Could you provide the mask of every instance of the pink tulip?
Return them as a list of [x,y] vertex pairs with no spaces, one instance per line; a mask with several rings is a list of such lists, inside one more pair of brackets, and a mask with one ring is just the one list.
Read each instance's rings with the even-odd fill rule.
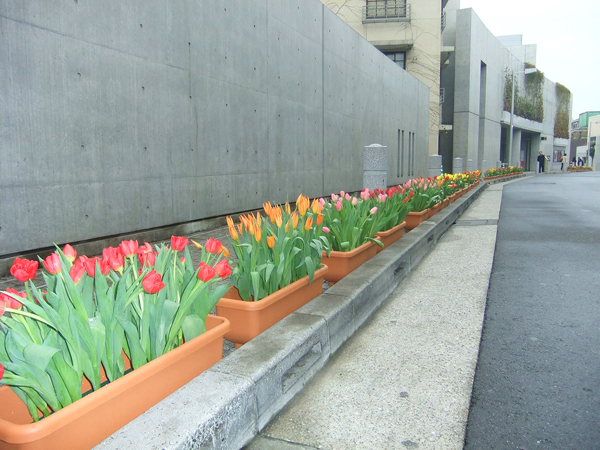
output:
[[374,215],[377,211],[377,207],[373,207],[370,211],[370,214]]

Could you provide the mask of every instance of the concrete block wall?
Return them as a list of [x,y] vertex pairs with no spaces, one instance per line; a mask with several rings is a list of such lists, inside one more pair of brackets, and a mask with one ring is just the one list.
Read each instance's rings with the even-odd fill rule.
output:
[[399,159],[408,157],[400,153],[399,130],[416,134],[415,172],[425,174],[427,167],[429,89],[395,65],[316,0],[254,0],[156,1],[61,2],[6,0],[0,3],[0,98],[4,99],[0,115],[0,258],[68,242],[72,243],[188,222],[258,208],[265,200],[284,201],[303,193],[315,197],[339,190],[359,190],[362,182],[362,147],[376,141],[390,148],[388,183],[394,184],[408,177],[399,173]]

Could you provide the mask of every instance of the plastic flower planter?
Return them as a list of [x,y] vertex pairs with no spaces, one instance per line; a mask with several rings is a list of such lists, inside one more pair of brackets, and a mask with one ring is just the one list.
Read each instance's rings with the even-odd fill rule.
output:
[[[33,423],[25,405],[8,386],[0,386],[0,450],[89,449],[100,442],[220,360],[223,353],[223,336],[229,329],[229,323],[225,318],[209,315],[206,320],[207,332],[91,393],[40,421]],[[130,362],[125,358],[126,367]]]
[[328,272],[329,268],[325,265],[316,271],[312,282],[308,283],[308,275],[268,296],[258,301],[242,301],[236,288],[232,286],[228,292],[218,301],[216,307],[217,315],[227,318],[231,324],[231,329],[224,337],[235,344],[237,348],[246,343],[279,321],[322,293],[324,275]]
[[409,231],[417,227],[419,224],[427,219],[429,215],[429,209],[425,209],[424,211],[418,212],[409,212],[405,219],[406,224],[405,229]]
[[385,231],[381,231],[377,233],[376,238],[382,242],[383,248],[376,245],[377,253],[388,247],[395,242],[400,239],[401,239],[404,233],[404,228],[407,222],[403,221],[403,222],[394,227],[389,230]]
[[432,217],[440,211],[442,207],[442,203],[441,201],[437,201],[439,202],[437,203],[429,209],[429,213],[428,218],[430,218]]
[[324,278],[332,285],[340,280],[377,254],[377,249],[378,245],[370,241],[348,252],[332,251],[329,257],[324,251],[322,262],[328,266],[329,270]]

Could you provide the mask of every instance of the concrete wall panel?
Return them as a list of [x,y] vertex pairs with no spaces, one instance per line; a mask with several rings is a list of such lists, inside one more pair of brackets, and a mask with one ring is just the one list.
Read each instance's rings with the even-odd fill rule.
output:
[[[0,247],[3,256],[60,244],[110,236],[259,208],[264,201],[295,200],[299,192],[314,197],[337,191],[362,189],[362,148],[375,142],[397,151],[397,129],[417,133],[417,175],[427,171],[428,88],[400,69],[316,0],[275,2],[263,0],[150,1],[49,3],[43,0],[6,0],[0,4],[0,74],[0,98],[4,106],[0,115],[0,202]],[[398,162],[391,158],[392,170]]]

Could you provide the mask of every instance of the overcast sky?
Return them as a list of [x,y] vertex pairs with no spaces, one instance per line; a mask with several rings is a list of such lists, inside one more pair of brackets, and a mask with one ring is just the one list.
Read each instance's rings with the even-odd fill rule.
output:
[[537,67],[550,80],[561,83],[569,89],[573,95],[572,117],[577,118],[581,112],[600,110],[600,0],[504,0],[500,1],[480,0],[460,0],[460,8],[472,8],[487,27],[494,35],[523,34],[523,44],[537,44]]

